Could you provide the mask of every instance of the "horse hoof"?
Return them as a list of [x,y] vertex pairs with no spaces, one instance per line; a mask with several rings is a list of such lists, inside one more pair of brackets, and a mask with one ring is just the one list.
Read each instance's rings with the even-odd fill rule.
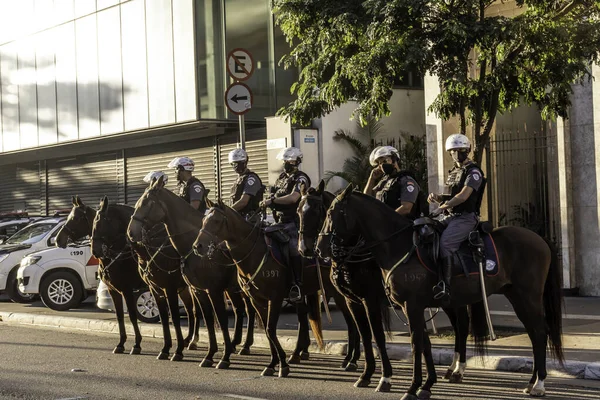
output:
[[343,360],[342,364],[341,365],[341,369],[345,369],[348,366],[349,362],[348,360]]
[[449,383],[461,383],[463,380],[463,375],[459,373],[454,373],[450,376],[449,381]]
[[183,354],[180,354],[176,353],[171,357],[171,361],[175,362],[182,361],[184,357],[183,358]]
[[525,389],[523,389],[523,393],[526,394],[530,394],[531,391],[534,385],[533,383],[529,383]]
[[529,394],[530,396],[535,397],[544,397],[545,395],[545,389],[543,388],[538,388],[540,389],[533,387],[535,388],[532,388]]
[[359,380],[355,382],[354,387],[359,388],[365,388],[369,386],[371,382],[370,381],[370,380],[363,379],[359,379]]
[[116,354],[123,354],[124,352],[124,346],[118,346],[114,348],[113,353]]
[[228,369],[231,363],[228,361],[222,360],[217,364],[216,369]]
[[417,395],[418,399],[423,400],[428,400],[431,398],[432,394],[430,391],[421,389],[417,392]]
[[167,360],[169,357],[169,353],[163,352],[162,352],[157,356],[157,360]]
[[214,361],[209,359],[203,359],[201,363],[200,362],[200,367],[205,368],[211,368],[214,363]]
[[250,355],[251,353],[249,348],[241,348],[238,353],[238,355]]
[[300,364],[301,358],[301,356],[299,355],[293,354],[289,357],[288,362],[290,364]]
[[272,376],[276,373],[275,372],[274,368],[266,367],[261,374],[261,376],[270,377],[268,376]]
[[140,355],[141,353],[141,348],[139,347],[133,347],[130,352],[130,355]]
[[403,400],[419,400],[419,398],[413,394],[405,393],[405,395],[400,399]]
[[343,369],[348,372],[352,372],[357,371],[358,367],[356,363],[350,363]]
[[448,369],[445,374],[443,379],[449,380],[453,373],[453,370],[452,369]]
[[300,354],[300,359],[306,361],[307,359],[308,361],[310,356],[309,352],[305,351],[302,351]]
[[389,382],[381,381],[377,387],[376,390],[376,392],[390,392],[391,390],[391,382]]
[[281,378],[287,377],[289,375],[290,371],[290,367],[288,366],[287,366],[279,369],[279,374],[277,375]]
[[190,343],[187,347],[188,350],[197,350],[198,348],[197,344],[195,343]]

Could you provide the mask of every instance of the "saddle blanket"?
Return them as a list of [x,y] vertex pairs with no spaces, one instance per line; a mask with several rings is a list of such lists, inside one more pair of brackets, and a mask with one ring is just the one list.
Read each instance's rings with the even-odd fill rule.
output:
[[[282,246],[289,246],[289,242],[287,243],[282,243],[269,237],[265,235],[265,240],[270,250],[271,255],[276,262],[283,266],[287,266],[287,261],[283,252]],[[317,265],[316,258],[304,258],[304,267],[313,267]],[[292,249],[288,249],[289,252]]]
[[[479,275],[479,266],[473,256],[473,252],[467,240],[462,243],[457,253],[461,261],[456,260],[453,269],[453,276],[465,275],[465,270],[470,275]],[[484,268],[487,276],[496,276],[499,271],[499,265],[497,251],[492,237],[488,234],[482,234],[482,238],[484,243],[484,253],[485,261]],[[416,250],[419,259],[422,265],[431,272],[437,271],[438,269],[434,262],[428,247],[419,246]]]

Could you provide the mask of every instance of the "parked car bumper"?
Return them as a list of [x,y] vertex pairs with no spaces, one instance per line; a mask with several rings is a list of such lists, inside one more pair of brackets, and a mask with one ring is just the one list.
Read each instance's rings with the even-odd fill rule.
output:
[[18,289],[22,292],[28,294],[39,294],[40,283],[44,270],[36,264],[34,264],[24,267],[20,267],[17,272]]

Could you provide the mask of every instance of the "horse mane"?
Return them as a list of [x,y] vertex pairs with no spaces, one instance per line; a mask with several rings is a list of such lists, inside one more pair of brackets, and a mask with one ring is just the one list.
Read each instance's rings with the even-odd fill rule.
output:
[[[387,222],[381,226],[383,228],[387,227],[402,228],[408,225],[412,225],[413,221],[397,213],[395,210],[376,198],[357,191],[353,192],[351,198],[352,198],[369,203],[368,208],[370,215],[374,215],[373,209],[377,209],[378,213],[383,215],[383,219]],[[341,201],[339,196],[335,199]]]

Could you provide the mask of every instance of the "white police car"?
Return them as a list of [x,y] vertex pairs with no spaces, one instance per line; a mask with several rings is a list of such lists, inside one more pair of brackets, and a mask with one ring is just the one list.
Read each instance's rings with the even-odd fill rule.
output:
[[18,287],[21,292],[30,295],[40,295],[44,304],[53,310],[62,311],[78,307],[90,294],[97,289],[99,283],[98,274],[99,261],[91,255],[89,242],[84,242],[80,244],[72,244],[65,248],[51,248],[30,254],[22,259],[17,274]]
[[17,271],[20,265],[21,259],[29,254],[54,246],[57,233],[64,223],[66,217],[51,217],[41,219],[28,225],[10,237],[0,245],[0,293],[6,292],[12,301],[21,303],[33,301],[35,295],[27,294],[19,291],[17,280]]

